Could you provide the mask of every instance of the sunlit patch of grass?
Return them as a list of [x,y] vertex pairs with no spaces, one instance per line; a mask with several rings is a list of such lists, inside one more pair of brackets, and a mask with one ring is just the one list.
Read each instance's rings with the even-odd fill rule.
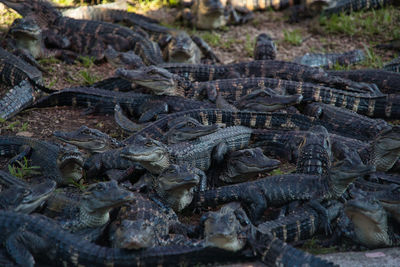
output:
[[[0,3],[0,31],[7,31],[9,26],[10,25],[12,24],[14,20],[21,17],[18,13],[13,10],[6,7],[4,5]],[[4,8],[2,7],[4,6]]]
[[343,14],[337,15],[335,14],[328,18],[323,16],[320,18],[319,23],[323,30],[319,33],[332,34],[343,34],[351,36],[375,37],[379,36],[387,39],[400,38],[400,27],[397,26],[400,19],[400,10],[390,7],[388,7],[383,9],[367,11],[355,12],[348,15]]
[[59,6],[69,6],[74,5],[74,0],[51,0],[51,2],[52,2]]
[[145,13],[149,11],[159,9],[163,6],[175,6],[179,4],[179,0],[137,0],[133,2],[133,5],[128,7],[127,11],[130,12],[136,12],[140,11],[140,13]]
[[292,31],[284,30],[284,37],[283,41],[290,44],[297,46],[300,46],[302,42],[302,38],[300,30],[296,29]]
[[221,45],[221,38],[220,34],[219,34],[213,31],[211,32],[209,32],[208,31],[201,34],[201,38],[210,45],[213,46],[217,46]]

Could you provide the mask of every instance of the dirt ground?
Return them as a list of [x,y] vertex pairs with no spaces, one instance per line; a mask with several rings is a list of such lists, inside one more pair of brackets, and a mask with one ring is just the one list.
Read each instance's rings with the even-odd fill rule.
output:
[[[287,16],[285,12],[266,11],[256,13],[253,21],[241,26],[229,26],[221,30],[211,32],[199,31],[190,28],[190,32],[205,37],[209,34],[218,39],[215,44],[210,43],[223,63],[251,61],[251,49],[254,45],[254,40],[257,35],[264,32],[272,36],[278,47],[277,60],[291,60],[308,52],[342,52],[354,49],[363,49],[367,47],[386,62],[395,56],[394,52],[374,49],[372,45],[388,41],[388,39],[378,34],[372,41],[371,36],[339,34],[332,35],[324,33],[318,18],[306,20],[296,24],[290,24],[286,22]],[[116,138],[121,139],[128,136],[116,124],[112,115],[86,114],[85,109],[73,107],[54,107],[41,109],[28,109],[6,122],[0,122],[0,135],[20,135],[44,139],[55,140],[52,136],[53,131],[69,131],[74,130],[83,125],[100,130]],[[76,64],[68,65],[59,61],[51,60],[44,60],[40,62],[46,71],[43,75],[45,84],[52,88],[58,89],[85,84],[84,73],[89,73],[91,79],[96,81],[112,77],[116,68],[106,62],[98,65],[91,64],[87,65],[77,62]],[[177,25],[174,19],[180,11],[176,8],[165,8],[148,11],[146,15],[161,20],[164,25]],[[303,39],[300,45],[292,45],[284,40],[284,32],[290,32],[296,29]],[[7,29],[7,24],[2,24],[0,28]],[[400,12],[398,12],[398,21],[400,26]],[[354,68],[366,67],[366,65],[361,65]]]

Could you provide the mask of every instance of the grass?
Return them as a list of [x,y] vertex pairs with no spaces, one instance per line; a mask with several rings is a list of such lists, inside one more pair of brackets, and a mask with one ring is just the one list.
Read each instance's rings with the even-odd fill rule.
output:
[[388,7],[383,9],[367,11],[355,12],[349,15],[339,14],[341,15],[334,15],[328,18],[326,17],[320,17],[319,24],[322,28],[321,34],[343,34],[353,36],[374,37],[375,40],[378,36],[387,40],[400,37],[400,27],[398,27],[398,22],[400,18],[400,10]]
[[18,120],[11,122],[7,122],[6,120],[2,119],[0,119],[0,123],[5,124],[1,126],[3,127],[1,128],[7,129],[13,132],[20,132],[27,131],[29,127],[29,126],[28,122],[20,123],[22,122]]
[[221,42],[221,38],[220,34],[217,33],[213,31],[210,32],[208,31],[201,34],[201,38],[205,41],[210,45],[216,47],[216,46],[220,46],[222,44]]
[[300,46],[302,42],[302,38],[300,30],[296,29],[292,31],[284,30],[284,37],[283,41],[292,45],[296,46]]
[[250,34],[246,34],[246,40],[244,44],[244,48],[247,54],[247,56],[252,57],[253,57],[254,52],[254,48],[256,40],[256,37],[251,37]]
[[83,70],[79,71],[79,73],[81,77],[84,81],[86,85],[90,85],[96,82],[97,82],[98,78],[97,76],[90,73],[90,71],[86,70]]
[[179,0],[135,0],[137,1],[133,1],[133,6],[128,7],[127,11],[130,12],[136,12],[145,13],[149,11],[159,9],[163,6],[169,6],[171,7],[179,5]]
[[90,56],[80,56],[78,59],[85,68],[89,68],[93,66],[94,64],[95,58]]
[[375,68],[379,69],[382,68],[384,64],[383,61],[382,57],[376,54],[373,49],[364,44],[363,43],[365,54],[365,60],[359,63],[367,67],[371,68]]
[[19,178],[26,178],[31,176],[40,174],[40,170],[39,172],[40,166],[29,166],[29,163],[26,157],[24,157],[23,160],[23,162],[17,160],[16,163],[18,165],[17,167],[15,166],[8,165],[8,169],[11,175],[12,175]]

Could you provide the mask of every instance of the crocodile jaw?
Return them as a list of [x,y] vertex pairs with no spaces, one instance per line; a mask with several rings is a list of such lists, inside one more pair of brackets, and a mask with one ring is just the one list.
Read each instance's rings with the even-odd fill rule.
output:
[[237,251],[241,250],[244,246],[245,245],[245,241],[241,239],[239,239],[237,235],[233,235],[227,236],[222,234],[218,234],[207,238],[206,241],[208,245],[213,246],[227,250],[232,251]]

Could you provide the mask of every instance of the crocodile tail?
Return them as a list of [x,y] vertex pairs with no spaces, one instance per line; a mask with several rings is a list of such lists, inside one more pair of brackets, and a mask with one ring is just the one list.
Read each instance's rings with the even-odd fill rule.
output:
[[334,263],[324,260],[306,252],[297,249],[275,237],[268,233],[263,233],[256,230],[251,235],[250,242],[255,254],[259,256],[261,261],[268,266],[313,266],[317,267],[326,266],[336,266]]

